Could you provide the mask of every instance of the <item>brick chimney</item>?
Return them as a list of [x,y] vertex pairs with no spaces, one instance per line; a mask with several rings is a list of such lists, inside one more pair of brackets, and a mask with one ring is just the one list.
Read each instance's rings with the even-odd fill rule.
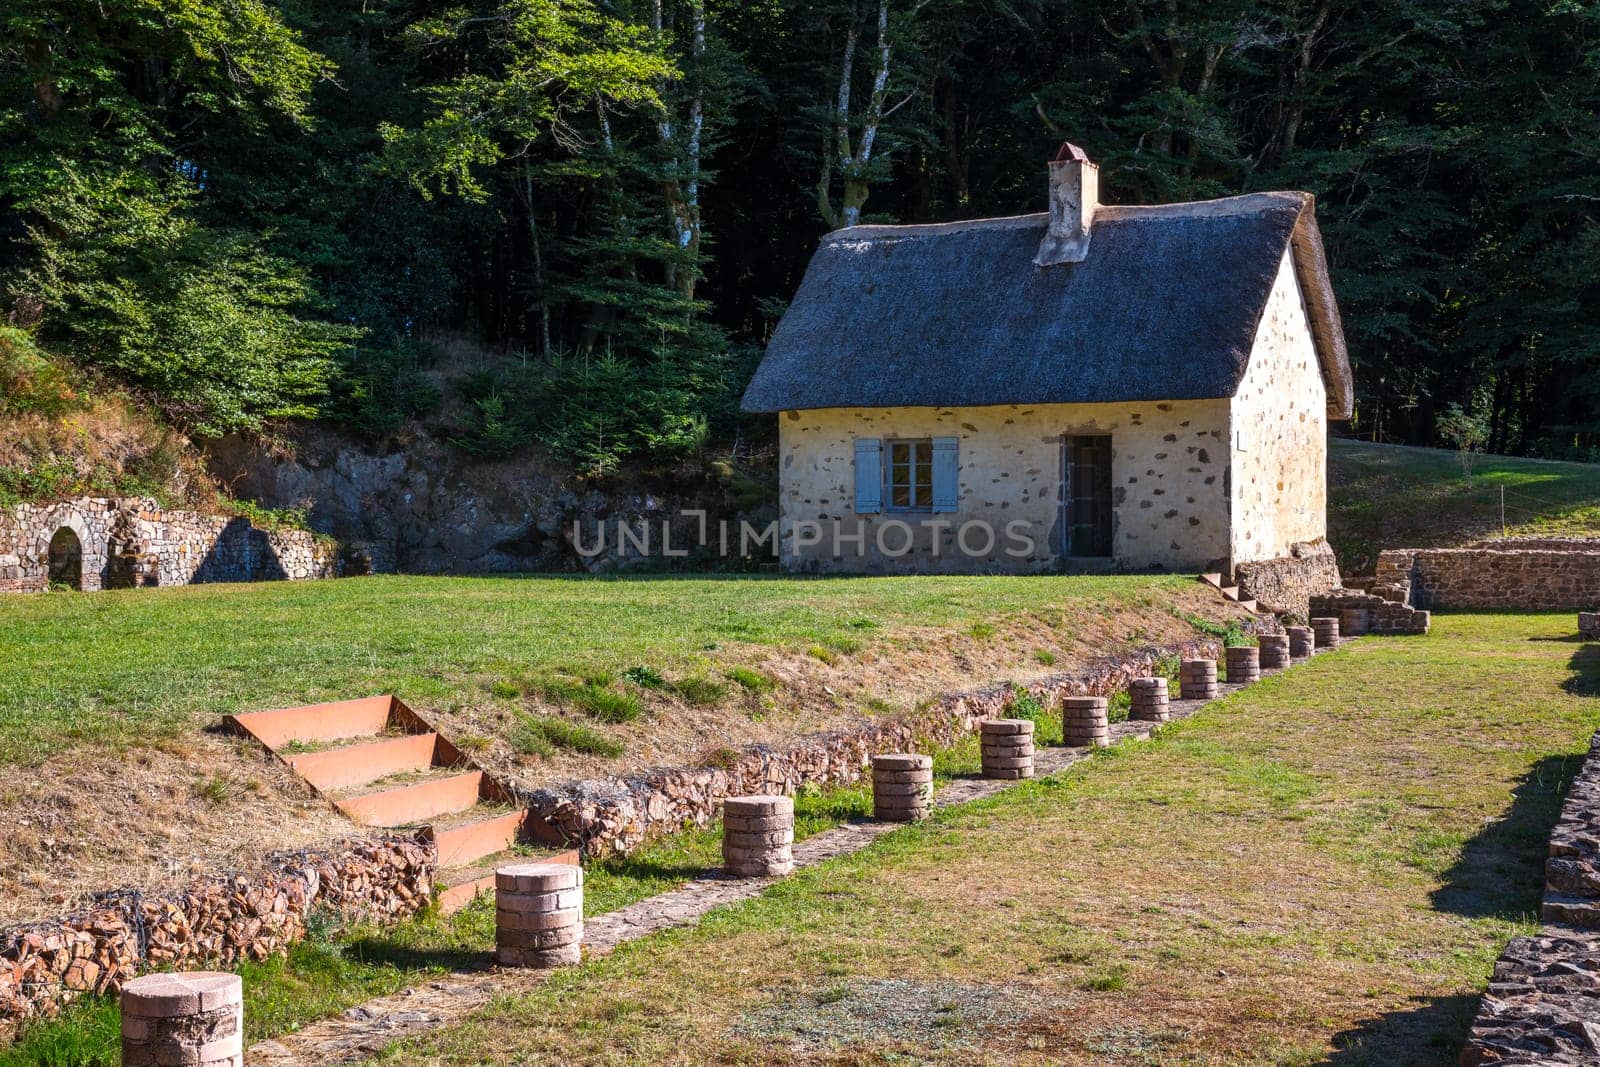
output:
[[1036,266],[1044,267],[1084,261],[1088,253],[1093,217],[1098,205],[1098,168],[1082,149],[1070,143],[1064,142],[1055,160],[1049,164],[1049,225],[1034,260]]

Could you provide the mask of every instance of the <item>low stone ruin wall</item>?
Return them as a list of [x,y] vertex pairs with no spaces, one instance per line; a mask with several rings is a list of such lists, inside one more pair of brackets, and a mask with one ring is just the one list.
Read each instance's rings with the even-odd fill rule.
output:
[[1325,539],[1292,544],[1290,556],[1236,565],[1235,580],[1242,598],[1254,600],[1261,608],[1302,621],[1309,618],[1311,597],[1339,588],[1341,583],[1337,560],[1332,548]]
[[79,589],[90,590],[199,583],[324,578],[341,573],[339,546],[304,530],[264,530],[255,528],[248,519],[179,510],[165,511],[151,498],[84,498],[51,505],[20,505],[0,511],[0,592],[40,592],[48,588],[52,577],[52,541],[60,533],[81,561],[75,569]]
[[1310,616],[1339,618],[1345,608],[1366,609],[1369,613],[1369,632],[1378,635],[1418,635],[1428,633],[1431,623],[1430,611],[1413,608],[1404,602],[1406,594],[1403,589],[1377,587],[1371,593],[1350,589],[1338,589],[1311,597],[1309,604]]
[[107,993],[146,970],[265,959],[304,937],[306,919],[313,907],[325,907],[345,916],[393,920],[413,914],[429,902],[436,858],[429,844],[407,837],[354,841],[331,849],[282,855],[261,872],[205,880],[173,893],[147,896],[131,890],[107,894],[88,907],[65,917],[0,930],[0,1037],[28,1020],[51,1017],[80,993]]
[[1597,733],[1582,768],[1573,781],[1549,845],[1541,931],[1535,936],[1513,939],[1499,959],[1459,1061],[1465,1067],[1487,1065],[1571,1065],[1600,1063],[1600,737]]
[[[728,751],[722,766],[662,769],[638,775],[537,790],[526,795],[534,826],[544,828],[550,843],[579,847],[588,858],[626,852],[651,839],[691,826],[706,826],[715,818],[722,797],[742,794],[794,793],[803,786],[836,786],[860,782],[872,754],[950,746],[975,730],[978,720],[1002,716],[1016,693],[1010,686],[996,685],[946,696],[903,718],[865,720],[852,728],[810,735],[783,746],[760,746]],[[1165,648],[1154,648],[1094,661],[1083,672],[1056,674],[1025,688],[1046,703],[1067,695],[1108,695],[1125,688],[1131,678],[1146,676],[1164,658],[1220,655],[1220,641],[1204,638]]]
[[1600,603],[1600,543],[1556,540],[1531,543],[1542,547],[1525,547],[1519,542],[1493,542],[1500,547],[1451,549],[1387,550],[1380,553],[1375,576],[1379,584],[1410,584],[1412,605],[1427,609],[1559,611],[1590,610]]

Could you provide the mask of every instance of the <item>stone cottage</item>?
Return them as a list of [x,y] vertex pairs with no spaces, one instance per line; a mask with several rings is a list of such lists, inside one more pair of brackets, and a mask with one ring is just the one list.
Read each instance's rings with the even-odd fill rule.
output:
[[1325,535],[1327,424],[1350,416],[1353,381],[1310,193],[1272,191],[1205,202],[1144,206],[1099,204],[1097,167],[1077,147],[1067,144],[1050,167],[1048,213],[932,225],[851,227],[825,236],[742,401],[746,411],[778,414],[781,557],[788,568],[854,572],[1104,569],[1232,570],[1235,564],[1288,557]]

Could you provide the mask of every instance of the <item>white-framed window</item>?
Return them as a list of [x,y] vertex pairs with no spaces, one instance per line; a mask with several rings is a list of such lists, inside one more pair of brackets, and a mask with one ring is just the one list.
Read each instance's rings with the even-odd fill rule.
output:
[[885,476],[887,510],[893,512],[931,512],[933,508],[933,444],[931,438],[916,439],[891,439],[885,442],[888,461]]
[[856,439],[854,446],[855,509],[858,514],[878,513],[882,511],[908,513],[952,513],[958,510],[960,490],[959,479],[958,439],[953,437]]

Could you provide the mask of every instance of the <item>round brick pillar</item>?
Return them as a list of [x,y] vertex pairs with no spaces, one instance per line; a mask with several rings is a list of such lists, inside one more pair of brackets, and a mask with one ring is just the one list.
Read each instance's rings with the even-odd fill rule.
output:
[[1035,723],[1026,719],[993,719],[980,722],[981,761],[983,777],[997,779],[1024,779],[1034,777],[1034,743]]
[[1260,671],[1259,649],[1255,646],[1233,646],[1225,649],[1227,679],[1230,684],[1246,684],[1259,681],[1261,676]]
[[1292,659],[1302,659],[1309,658],[1314,652],[1315,644],[1313,631],[1310,627],[1298,626],[1292,626],[1287,628],[1290,655]]
[[791,873],[795,866],[792,851],[795,818],[793,798],[780,795],[752,795],[726,798],[723,803],[724,819],[723,853],[724,873],[732,877],[779,877]]
[[1168,685],[1166,677],[1135,678],[1129,682],[1130,704],[1129,718],[1133,720],[1156,722],[1167,722],[1170,718]]
[[1259,636],[1259,665],[1262,670],[1280,670],[1290,666],[1291,660],[1290,637],[1286,632],[1282,634],[1264,634]]
[[577,864],[525,863],[498,868],[495,875],[497,961],[504,967],[552,968],[580,962],[583,931],[582,870]]
[[1180,668],[1180,698],[1184,700],[1214,700],[1219,694],[1216,661],[1211,659],[1190,659],[1181,661]]
[[242,980],[235,974],[211,972],[150,974],[125,983],[120,994],[122,1057],[123,1067],[243,1067],[243,1023]]
[[1070,747],[1095,746],[1105,746],[1109,744],[1108,698],[1102,696],[1068,696],[1063,698],[1063,744]]
[[1369,608],[1343,608],[1340,614],[1340,635],[1346,637],[1356,637],[1369,633],[1371,613]]
[[874,818],[886,821],[914,821],[925,817],[930,810],[932,797],[932,756],[906,753],[877,754],[872,759]]
[[1331,617],[1320,617],[1311,619],[1311,624],[1314,636],[1315,647],[1318,649],[1336,647],[1340,639],[1340,619]]

